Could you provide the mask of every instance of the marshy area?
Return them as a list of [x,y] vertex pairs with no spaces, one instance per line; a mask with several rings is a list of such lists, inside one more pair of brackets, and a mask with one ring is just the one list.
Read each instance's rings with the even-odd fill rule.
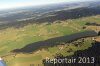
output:
[[[71,57],[78,59],[76,61],[78,62],[74,63],[59,63],[53,64],[55,63],[46,63],[46,61],[44,58],[43,62],[44,66],[100,66],[100,50],[99,52],[100,48],[100,42],[94,42],[93,44],[92,42],[92,47],[89,48],[85,50],[80,50],[75,52],[74,55],[68,56],[66,56],[66,57],[60,54],[55,57],[57,59],[71,58],[73,58]],[[77,58],[81,57],[85,58],[83,57],[87,58],[92,58],[90,57],[94,58],[94,63],[78,63],[79,59]],[[89,60],[92,61],[91,59]],[[87,62],[87,61],[86,60],[86,62]]]

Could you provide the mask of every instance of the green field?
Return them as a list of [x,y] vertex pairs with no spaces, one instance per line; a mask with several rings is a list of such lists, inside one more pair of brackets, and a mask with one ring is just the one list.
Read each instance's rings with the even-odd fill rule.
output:
[[63,24],[63,22],[61,23],[54,23],[49,25],[43,24],[39,24],[39,25],[37,24],[29,25],[22,28],[17,29],[13,28],[8,28],[0,31],[0,39],[1,37],[0,42],[0,48],[1,48],[0,52],[0,56],[4,55],[10,52],[11,50],[24,47],[25,46],[28,44],[39,41],[48,39],[60,36],[73,34],[74,33],[82,31],[81,28],[80,24],[78,27],[76,24],[67,22],[66,20]]
[[[9,28],[1,30],[0,31],[0,56],[5,56],[3,57],[8,65],[9,66],[30,66],[30,64],[35,64],[35,66],[37,66],[37,64],[41,64],[41,66],[42,66],[42,59],[46,58],[47,57],[52,58],[58,53],[60,53],[66,56],[68,56],[74,54],[75,51],[79,50],[83,50],[89,48],[87,47],[91,47],[91,42],[93,41],[89,38],[86,39],[85,42],[82,43],[83,45],[79,47],[77,47],[72,44],[68,45],[51,47],[38,50],[39,51],[34,52],[31,54],[24,54],[20,53],[15,56],[13,56],[13,53],[9,52],[15,49],[21,48],[31,43],[33,43],[39,41],[45,40],[56,37],[61,36],[74,34],[73,33],[81,32],[87,30],[92,30],[92,28],[89,28],[83,29],[84,26],[89,27],[85,25],[87,22],[95,22],[99,23],[100,21],[100,15],[96,15],[98,16],[85,17],[77,19],[68,20],[62,21],[59,22],[61,23],[56,23],[60,21],[57,21],[51,24],[46,23],[40,24],[30,24],[21,28]],[[66,52],[70,49],[72,49],[72,51],[70,52]]]

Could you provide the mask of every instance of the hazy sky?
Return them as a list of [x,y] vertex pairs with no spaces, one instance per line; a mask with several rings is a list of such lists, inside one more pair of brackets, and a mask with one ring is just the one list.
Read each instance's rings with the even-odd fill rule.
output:
[[0,9],[13,8],[18,7],[29,6],[34,5],[38,5],[49,4],[54,3],[67,2],[80,1],[90,1],[88,0],[0,0]]

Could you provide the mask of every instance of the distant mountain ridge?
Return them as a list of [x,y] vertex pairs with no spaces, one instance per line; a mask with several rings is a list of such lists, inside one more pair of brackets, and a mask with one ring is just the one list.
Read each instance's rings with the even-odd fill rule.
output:
[[19,25],[18,26],[22,25],[21,26],[24,24],[25,26],[25,24],[27,25],[29,23],[38,23],[49,22],[53,22],[57,20],[62,20],[71,19],[75,19],[77,18],[89,16],[96,15],[100,14],[100,1],[90,1],[88,2],[78,2],[68,3],[54,4],[45,6],[44,4],[44,6],[30,7],[16,9],[12,10],[4,11],[0,11],[0,28],[3,27],[5,28],[5,26],[7,27]]

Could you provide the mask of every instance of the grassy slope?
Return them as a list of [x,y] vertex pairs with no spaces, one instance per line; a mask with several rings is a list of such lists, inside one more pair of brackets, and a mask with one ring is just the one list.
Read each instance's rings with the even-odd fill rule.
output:
[[[82,42],[83,45],[79,47],[77,47],[70,43],[71,44],[67,45],[69,44],[61,46],[53,47],[48,48],[48,50],[46,49],[42,49],[40,52],[40,50],[34,53],[30,54],[17,54],[15,57],[12,55],[7,56],[3,59],[5,59],[8,65],[9,66],[24,66],[22,65],[26,66],[30,66],[30,64],[35,64],[35,66],[37,66],[37,64],[40,64],[40,66],[44,66],[42,64],[42,60],[46,58],[46,57],[51,58],[55,57],[53,56],[57,54],[55,53],[60,53],[66,56],[68,56],[74,54],[75,51],[79,50],[83,50],[89,48],[87,47],[91,47],[91,44],[92,42],[90,38],[87,38],[83,44]],[[70,50],[68,49],[72,49],[72,52],[66,52],[68,51]],[[59,48],[63,47],[62,48],[62,49]]]
[[17,48],[21,48],[28,44],[38,41],[45,40],[51,38],[60,36],[67,35],[77,32],[79,32],[81,27],[80,28],[75,26],[75,28],[73,23],[73,25],[69,23],[65,22],[66,23],[55,23],[50,25],[40,24],[42,25],[35,24],[26,26],[22,28],[17,29],[13,28],[8,28],[4,30],[1,30],[0,33],[0,39],[1,37],[0,42],[0,48],[1,48],[0,52],[0,56],[4,55],[11,51],[12,50]]
[[[54,23],[49,25],[43,24],[39,25],[37,24],[29,25],[19,29],[11,28],[10,28],[3,30],[0,31],[0,56],[2,56],[8,54],[9,52],[10,51],[16,48],[20,48],[23,47],[28,44],[31,43],[42,40],[44,40],[55,37],[60,36],[66,35],[70,35],[70,34],[82,31],[85,31],[81,28],[86,25],[84,24],[87,22],[98,22],[99,24],[100,20],[100,16],[98,15],[99,16],[86,17],[78,19],[69,20],[63,21],[60,22],[62,23]],[[8,66],[30,66],[28,65],[35,63],[33,64],[37,64],[40,63],[41,65],[41,60],[46,57],[53,58],[53,54],[54,55],[57,53],[62,53],[64,55],[69,55],[73,54],[74,51],[87,49],[87,48],[91,46],[91,41],[89,38],[88,41],[84,42],[82,47],[76,47],[72,45],[74,44],[72,44],[68,46],[64,46],[62,50],[59,50],[59,46],[55,47],[48,48],[48,50],[46,50],[38,51],[32,54],[17,54],[17,56],[15,57],[11,56],[13,55],[7,56],[6,55],[5,59],[7,62]],[[69,53],[63,50],[68,50],[68,48],[72,48],[73,50],[73,52]]]

